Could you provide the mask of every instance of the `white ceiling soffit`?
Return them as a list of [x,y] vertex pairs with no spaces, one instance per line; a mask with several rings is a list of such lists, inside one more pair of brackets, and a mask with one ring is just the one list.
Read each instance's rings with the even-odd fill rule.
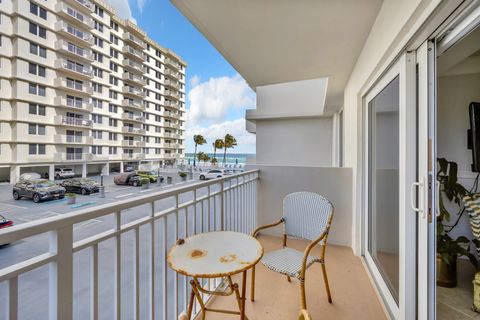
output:
[[254,89],[258,86],[309,79],[328,77],[328,88],[325,108],[326,112],[338,110],[343,105],[343,90],[381,6],[383,0],[241,0],[171,0],[174,5],[196,26],[246,80]]

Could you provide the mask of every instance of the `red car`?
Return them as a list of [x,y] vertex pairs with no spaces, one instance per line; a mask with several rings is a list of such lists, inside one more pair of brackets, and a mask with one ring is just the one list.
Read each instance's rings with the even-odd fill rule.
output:
[[13,221],[8,219],[1,215],[0,216],[0,229],[2,229],[8,227],[13,226]]

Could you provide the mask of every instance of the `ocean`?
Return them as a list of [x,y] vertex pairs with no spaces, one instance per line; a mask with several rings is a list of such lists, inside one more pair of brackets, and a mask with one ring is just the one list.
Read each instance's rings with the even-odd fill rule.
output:
[[[238,160],[238,164],[245,164],[246,162],[246,158],[252,156],[256,156],[253,154],[233,153],[229,154],[227,151],[226,159],[226,163],[229,164],[236,164]],[[185,156],[185,160],[188,164],[188,160],[189,161],[193,164],[194,153],[186,153]],[[223,163],[223,152],[217,152],[216,156],[219,163]],[[213,157],[213,153],[208,153],[209,157]],[[198,160],[197,158],[197,162],[198,164]],[[202,163],[203,165],[203,160]]]

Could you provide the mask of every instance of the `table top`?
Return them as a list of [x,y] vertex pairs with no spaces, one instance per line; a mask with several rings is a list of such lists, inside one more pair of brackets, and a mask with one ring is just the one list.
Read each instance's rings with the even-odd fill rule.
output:
[[168,262],[170,267],[177,272],[184,275],[201,278],[213,278],[227,276],[239,273],[254,266],[260,260],[263,255],[263,248],[257,239],[249,235],[242,233],[230,231],[217,231],[198,234],[187,238],[179,242],[170,249],[168,256]]

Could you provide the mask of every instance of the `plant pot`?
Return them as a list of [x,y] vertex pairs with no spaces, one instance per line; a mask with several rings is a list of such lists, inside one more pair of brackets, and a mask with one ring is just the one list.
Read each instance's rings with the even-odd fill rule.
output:
[[76,197],[68,197],[67,199],[67,203],[68,205],[75,204],[76,202]]
[[148,189],[149,187],[149,183],[146,183],[142,185],[143,190],[144,189]]
[[186,176],[182,176],[181,179],[183,181],[187,181],[187,177]]
[[170,175],[168,178],[167,176],[167,184],[172,184],[173,179]]
[[437,256],[437,277],[436,281],[437,285],[443,287],[452,288],[457,286],[457,256],[452,256],[448,264],[442,260],[440,256]]

